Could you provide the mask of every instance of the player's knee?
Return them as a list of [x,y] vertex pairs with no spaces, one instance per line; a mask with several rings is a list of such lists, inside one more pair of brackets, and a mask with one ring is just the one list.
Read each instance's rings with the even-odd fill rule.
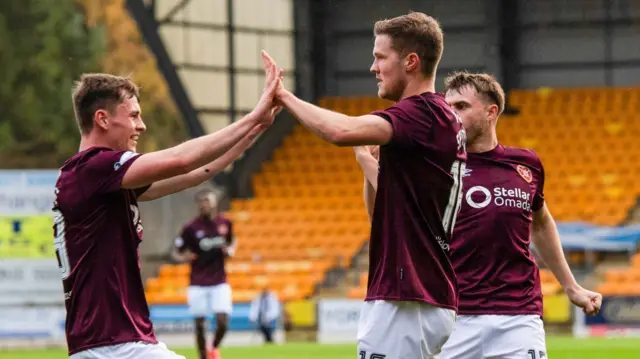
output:
[[205,326],[205,319],[203,318],[196,318],[195,321],[195,327],[196,331],[200,332],[204,332]]
[[222,331],[226,331],[228,328],[228,318],[225,314],[225,316],[219,316],[215,319],[217,319],[217,327]]
[[219,322],[218,325],[219,330],[223,332],[226,332],[228,328],[228,323],[226,322]]

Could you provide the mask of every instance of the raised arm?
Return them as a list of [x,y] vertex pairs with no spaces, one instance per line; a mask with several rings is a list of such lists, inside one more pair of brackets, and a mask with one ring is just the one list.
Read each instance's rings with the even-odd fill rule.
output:
[[569,299],[576,305],[582,308],[585,313],[591,315],[597,314],[600,309],[602,302],[602,298],[601,294],[584,289],[577,283],[571,271],[563,253],[559,236],[555,222],[545,203],[538,211],[534,212],[531,238],[536,250],[544,262],[549,268],[561,284]]
[[240,120],[214,133],[190,140],[174,147],[165,150],[149,153],[141,156],[131,164],[123,178],[121,188],[135,189],[148,186],[155,182],[186,174],[216,160],[249,134],[254,127],[260,125],[269,125],[273,122],[274,108],[274,93],[280,82],[277,69],[274,67],[267,78],[267,86],[262,96],[253,111]]
[[249,134],[242,139],[228,151],[212,162],[188,173],[153,183],[138,199],[140,201],[149,201],[179,192],[185,189],[197,186],[210,179],[226,168],[251,146],[259,134],[263,132],[266,126],[262,125],[258,125],[253,128]]
[[[286,90],[280,81],[276,90],[276,99],[281,105],[304,125],[323,139],[331,143],[342,146],[379,145],[388,143],[391,139],[393,134],[393,129],[390,123],[381,117],[373,115],[367,115],[355,117],[324,109],[299,99],[292,93]],[[266,68],[272,69],[277,67],[275,62],[264,50],[262,54]]]
[[380,145],[388,143],[391,139],[393,132],[391,124],[381,117],[374,115],[367,115],[355,117],[349,116],[336,112],[321,108],[298,98],[289,91],[283,90],[278,94],[278,99],[285,109],[312,131],[325,140],[336,145],[341,146]]

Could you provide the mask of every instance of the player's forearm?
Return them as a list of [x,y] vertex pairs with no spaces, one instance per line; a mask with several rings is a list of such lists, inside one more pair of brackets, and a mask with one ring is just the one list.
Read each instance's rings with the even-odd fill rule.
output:
[[214,133],[203,136],[193,139],[161,152],[168,157],[180,158],[184,164],[186,172],[195,170],[217,159],[227,152],[247,135],[253,127],[257,125],[258,121],[254,114],[249,114],[240,120]]
[[280,101],[284,108],[300,121],[301,123],[323,139],[334,144],[341,145],[348,133],[353,130],[354,125],[349,116],[319,107],[298,98],[290,92],[286,92],[286,94],[279,98]]
[[550,214],[546,214],[534,219],[533,229],[531,237],[536,250],[541,258],[561,284],[565,291],[570,291],[577,287],[577,283],[572,273],[564,255],[561,244],[558,231],[554,221]]
[[378,177],[378,160],[368,153],[356,155],[356,159],[360,166],[363,172],[365,177],[373,188],[374,192],[377,191]]
[[365,177],[364,182],[364,194],[365,206],[370,222],[372,221],[373,217],[374,207],[375,201],[376,191],[370,181]]
[[232,243],[224,248],[224,254],[228,257],[232,257],[235,255],[237,247],[237,246],[235,239]]
[[177,176],[153,183],[149,189],[138,198],[139,201],[150,201],[200,185],[206,181],[211,179],[227,167],[252,145],[256,138],[250,134],[242,139],[228,151],[218,158],[210,163],[186,174]]
[[181,253],[178,251],[174,249],[171,253],[171,256],[173,260],[180,263],[184,263],[189,262],[189,255],[188,257],[187,253]]

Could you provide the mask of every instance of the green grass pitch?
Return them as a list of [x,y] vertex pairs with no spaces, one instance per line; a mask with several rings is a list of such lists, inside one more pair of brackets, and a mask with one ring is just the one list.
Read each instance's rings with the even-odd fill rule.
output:
[[[551,337],[547,339],[548,359],[636,359],[640,358],[640,340],[636,338],[600,338],[578,339],[566,337]],[[221,352],[223,359],[245,359],[249,358],[272,359],[323,359],[327,358],[338,359],[357,359],[355,345],[323,345],[310,343],[306,344],[299,343],[259,347],[237,347],[223,348]],[[52,349],[44,350],[16,350],[12,351],[0,350],[0,359],[58,359],[67,358],[65,350]],[[189,359],[197,359],[195,349],[185,349],[171,348]]]

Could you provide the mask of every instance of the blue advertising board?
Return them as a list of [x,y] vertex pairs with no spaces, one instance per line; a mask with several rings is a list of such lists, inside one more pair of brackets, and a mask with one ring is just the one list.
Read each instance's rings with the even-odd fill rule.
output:
[[[194,318],[186,305],[155,305],[150,307],[150,313],[154,328],[159,333],[173,333],[194,332],[193,324]],[[251,323],[249,319],[250,303],[238,303],[233,305],[233,310],[229,320],[229,331],[253,331],[257,329],[254,323]],[[215,330],[216,324],[212,314],[208,319],[210,324],[210,329]]]

